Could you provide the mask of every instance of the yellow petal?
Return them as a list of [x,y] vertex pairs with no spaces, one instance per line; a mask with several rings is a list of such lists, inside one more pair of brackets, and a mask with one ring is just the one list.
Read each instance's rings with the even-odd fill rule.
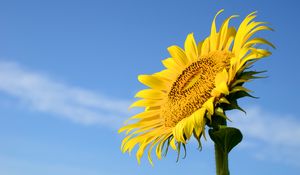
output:
[[239,66],[238,71],[246,62],[256,59],[258,59],[269,56],[270,54],[271,56],[271,52],[267,51],[268,50],[262,49],[251,48],[249,49],[253,52],[250,53],[242,59],[241,64]]
[[[156,119],[150,120],[143,120],[136,123],[126,125],[121,128],[120,128],[118,132],[120,133],[121,132],[126,131],[126,134],[128,134],[133,130],[137,130],[135,129],[142,130],[147,130],[152,128],[152,129],[156,127],[158,127],[162,125],[162,123],[161,119],[156,116],[151,116]],[[139,131],[135,131],[134,133],[139,133]]]
[[170,85],[170,82],[167,81],[163,79],[156,76],[150,75],[139,75],[138,78],[139,81],[147,86],[148,86],[154,89],[161,90],[165,90],[169,89]]
[[175,142],[175,138],[173,137],[170,142],[170,145],[172,149],[176,151],[177,149]]
[[205,41],[202,41],[198,43],[197,47],[198,53],[198,55],[202,55],[202,50],[203,42]]
[[233,47],[233,51],[234,53],[238,53],[239,51],[242,47],[242,43],[246,33],[244,32],[247,32],[248,23],[256,17],[256,15],[253,15],[257,12],[252,12],[254,13],[249,14],[242,22],[239,27],[237,32],[236,35]]
[[188,60],[184,51],[179,47],[175,45],[168,47],[168,50],[171,56],[174,60],[176,62],[180,65],[184,67],[184,66],[188,64]]
[[259,22],[251,21],[245,28],[243,31],[243,35],[241,36],[243,36],[241,40],[242,41],[241,43],[241,47],[243,47],[243,44],[253,35],[249,35],[250,32],[259,26],[263,24],[267,24],[264,22]]
[[[161,126],[157,125],[158,126],[154,126],[150,124],[146,124],[141,127],[137,128],[136,127],[134,131],[130,133],[130,135],[134,135],[144,133],[145,131],[150,132],[150,131],[156,129],[154,130],[161,128]],[[127,133],[129,133],[128,131]]]
[[220,13],[224,11],[224,9],[223,9],[219,11],[215,16],[213,20],[211,28],[210,41],[210,50],[216,50],[218,46],[218,39],[216,27],[216,22],[215,22],[217,17]]
[[121,146],[121,150],[124,154],[123,149],[124,145],[126,144],[128,140],[132,138],[134,136],[131,134],[129,135],[127,135],[122,141]]
[[123,153],[128,152],[130,153],[134,147],[144,139],[143,136],[144,135],[142,135],[132,138],[125,143],[123,147]]
[[194,123],[196,127],[200,127],[201,126],[203,121],[204,121],[204,115],[206,111],[206,110],[205,108],[201,108],[199,109],[192,114],[191,116],[193,119]]
[[151,141],[153,140],[154,136],[149,136],[142,144],[141,142],[139,149],[137,151],[136,156],[138,163],[139,165],[140,163],[140,161],[143,155],[145,150]]
[[210,115],[213,115],[214,111],[214,97],[212,97],[208,99],[202,106],[202,107],[206,109]]
[[245,43],[244,47],[251,47],[256,44],[265,44],[271,46],[272,48],[276,48],[275,47],[272,43],[268,41],[263,38],[254,38]]
[[233,27],[231,27],[228,29],[227,38],[225,39],[226,43],[224,45],[226,46],[222,49],[224,50],[228,50],[230,49],[236,34],[236,29]]
[[228,74],[226,70],[227,69],[223,69],[223,71],[218,73],[215,78],[215,86],[216,86],[214,90],[216,90],[218,92],[228,95],[229,93],[227,82],[228,80]]
[[238,15],[234,15],[229,17],[223,22],[223,23],[220,29],[220,41],[219,41],[220,43],[218,49],[218,50],[222,50],[226,45],[227,43],[228,38],[229,40],[230,32],[229,34],[227,33],[232,31],[228,31],[228,27],[229,23],[232,18],[238,17]]
[[154,100],[146,99],[143,99],[139,100],[133,103],[129,108],[137,107],[141,107],[156,106],[161,104],[164,102],[161,100]]
[[152,99],[156,100],[161,99],[163,99],[165,96],[167,94],[162,91],[153,89],[145,89],[143,90],[142,90],[137,93],[136,93],[135,97],[139,98]]
[[223,82],[227,82],[228,78],[228,74],[226,69],[224,67],[223,71],[220,72],[216,75],[215,80],[215,84],[216,86],[221,83]]
[[174,137],[178,143],[179,142],[185,143],[184,133],[183,128],[184,130],[184,122],[186,119],[186,118],[182,120],[178,123],[176,125],[173,129],[173,133]]
[[196,43],[194,38],[193,33],[189,33],[187,37],[184,45],[185,46],[185,50],[187,57],[189,61],[189,63],[191,63],[197,60],[198,58],[198,51]]
[[153,148],[157,143],[160,139],[160,137],[157,137],[151,144],[148,151],[148,159],[151,165],[154,166],[153,163],[151,156],[152,150]]
[[200,139],[200,136],[203,130],[202,127],[195,127],[194,129],[195,135],[197,139]]
[[161,159],[162,157],[162,155],[161,155],[163,147],[162,147],[167,140],[170,136],[170,134],[166,135],[165,135],[161,140],[157,146],[156,149],[156,155],[158,159]]
[[148,110],[150,111],[145,111],[135,115],[130,118],[131,119],[138,119],[147,118],[157,115],[159,115],[160,111],[156,110]]
[[184,129],[183,127],[184,131],[184,134],[186,138],[187,141],[191,136],[193,132],[194,128],[194,124],[193,119],[192,117],[188,117],[188,119],[187,117],[184,123]]
[[201,50],[201,55],[204,55],[209,53],[210,51],[210,38],[208,38],[210,37],[206,38],[203,42]]
[[267,26],[260,26],[256,27],[252,29],[251,30],[249,33],[248,32],[244,39],[244,43],[246,41],[256,33],[259,31],[265,30],[272,31],[273,31],[273,29]]
[[166,69],[157,73],[154,74],[157,75],[170,81],[172,81],[178,77],[179,75],[178,69],[176,72],[175,69]]
[[174,58],[168,58],[164,60],[162,60],[162,64],[168,69],[175,70],[180,70],[184,68],[176,62],[175,62]]

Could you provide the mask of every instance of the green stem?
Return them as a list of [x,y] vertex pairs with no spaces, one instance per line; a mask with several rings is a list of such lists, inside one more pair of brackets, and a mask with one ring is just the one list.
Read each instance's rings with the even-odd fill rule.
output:
[[228,162],[228,154],[222,150],[222,148],[216,144],[215,145],[215,152],[216,168],[216,174],[219,175],[229,175]]
[[[228,155],[227,151],[224,151],[219,145],[215,143],[214,145],[215,149],[215,153],[216,169],[216,175],[229,175],[228,160]],[[226,119],[225,119],[221,117],[215,117],[218,119],[214,122],[218,125],[228,126],[227,125]]]

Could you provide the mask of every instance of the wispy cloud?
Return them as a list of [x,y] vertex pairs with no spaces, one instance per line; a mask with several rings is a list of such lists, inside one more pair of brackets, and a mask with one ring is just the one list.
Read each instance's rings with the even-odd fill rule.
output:
[[[98,93],[65,84],[54,80],[37,72],[31,71],[15,63],[0,61],[0,92],[14,97],[31,109],[51,114],[82,124],[94,124],[111,127],[115,129],[121,125],[125,118],[129,116],[128,107],[130,102],[126,100],[114,99],[107,96],[103,96]],[[230,117],[234,122],[230,124],[241,129],[244,135],[244,139],[242,143],[238,148],[246,150],[259,159],[266,159],[300,166],[300,121],[297,116],[281,114],[266,111],[258,107],[248,107],[246,116],[238,112],[229,113]]]
[[75,122],[83,124],[99,124],[112,127],[114,128],[119,126],[122,121],[121,116],[128,115],[128,107],[129,101],[109,98],[94,92],[72,86],[59,82],[39,73],[28,70],[18,64],[11,62],[0,61],[0,91],[14,97],[32,109],[39,111],[53,114],[57,116],[63,117]]
[[279,114],[276,112],[270,112],[266,111],[261,108],[257,107],[249,107],[247,110],[247,115],[245,116],[241,113],[235,112],[231,114],[231,118],[235,121],[230,125],[240,128],[244,135],[244,139],[241,145],[243,149],[247,150],[255,157],[259,159],[268,160],[300,166],[300,124],[300,120],[296,116],[283,114]]
[[[29,160],[25,158],[17,158],[5,156],[0,155],[0,174],[5,174],[16,175],[20,174],[21,171],[23,175],[31,175],[36,174],[51,175],[55,174],[56,175],[80,175],[84,174],[95,175],[100,173],[95,170],[93,170],[89,168],[84,167],[84,165],[79,166],[81,167],[69,165],[68,164],[59,162],[59,163],[46,162],[41,160],[39,161],[35,161]],[[109,172],[104,173],[108,175],[109,175]]]

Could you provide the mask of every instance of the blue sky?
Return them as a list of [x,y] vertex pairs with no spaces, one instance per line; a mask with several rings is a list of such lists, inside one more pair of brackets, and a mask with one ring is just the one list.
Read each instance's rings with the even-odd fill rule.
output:
[[204,148],[200,153],[196,148],[196,144],[192,141],[188,146],[187,158],[176,163],[176,155],[173,151],[161,161],[155,160],[155,166],[151,167],[145,158],[138,167],[135,156],[121,153],[119,149],[122,136],[117,134],[117,129],[126,118],[137,111],[127,111],[128,105],[134,100],[133,95],[143,87],[137,80],[137,74],[158,72],[162,67],[160,61],[168,56],[166,48],[172,44],[182,45],[188,33],[194,32],[197,41],[201,40],[209,34],[211,22],[216,12],[224,7],[225,11],[219,18],[218,24],[229,15],[238,14],[242,16],[231,23],[237,25],[244,16],[253,11],[258,11],[258,20],[269,22],[276,32],[264,32],[257,34],[271,40],[277,47],[272,56],[258,63],[254,69],[261,70],[269,70],[266,74],[269,78],[255,81],[247,85],[260,99],[249,99],[241,100],[241,104],[248,112],[246,116],[242,113],[235,112],[231,113],[232,125],[240,128],[244,134],[244,141],[230,153],[230,168],[232,174],[270,174],[274,175],[287,174],[300,174],[300,117],[298,112],[300,81],[298,69],[300,63],[298,54],[300,35],[298,31],[300,24],[299,2],[290,0],[267,1],[257,0],[226,0],[147,1],[117,1],[113,0],[99,1],[21,1],[0,1],[0,157],[0,174],[7,175],[95,175],[128,175],[137,174],[142,175],[157,174],[214,174],[214,156],[211,140],[204,141]]

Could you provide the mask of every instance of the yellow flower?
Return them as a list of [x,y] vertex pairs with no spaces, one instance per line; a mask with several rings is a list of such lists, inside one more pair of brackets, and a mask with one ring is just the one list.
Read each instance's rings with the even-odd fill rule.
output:
[[161,159],[163,150],[167,150],[169,146],[173,149],[179,152],[181,146],[185,146],[190,137],[194,136],[200,144],[201,135],[205,134],[204,130],[206,124],[209,124],[213,117],[217,115],[227,118],[225,115],[224,110],[239,108],[236,102],[237,98],[249,96],[249,90],[243,87],[243,84],[251,79],[255,78],[254,74],[259,73],[254,71],[246,71],[253,63],[259,59],[270,55],[271,53],[264,49],[257,48],[258,45],[265,44],[274,47],[271,43],[262,38],[252,37],[257,32],[263,30],[272,30],[262,22],[257,22],[253,21],[256,16],[256,12],[249,14],[242,22],[237,30],[233,27],[229,27],[229,21],[238,16],[231,16],[225,20],[218,31],[215,24],[216,18],[223,10],[221,10],[216,15],[212,23],[210,36],[197,44],[192,33],[187,36],[183,49],[175,45],[168,48],[171,57],[164,60],[162,62],[166,69],[151,75],[139,75],[138,80],[149,88],[140,91],[134,96],[141,99],[133,103],[130,107],[143,107],[144,111],[130,118],[128,123],[119,130],[119,132],[126,131],[126,137],[122,140],[121,151],[130,153],[137,144],[138,146],[136,156],[138,163],[148,147],[148,159],[152,165],[151,151],[155,148],[157,157]]

